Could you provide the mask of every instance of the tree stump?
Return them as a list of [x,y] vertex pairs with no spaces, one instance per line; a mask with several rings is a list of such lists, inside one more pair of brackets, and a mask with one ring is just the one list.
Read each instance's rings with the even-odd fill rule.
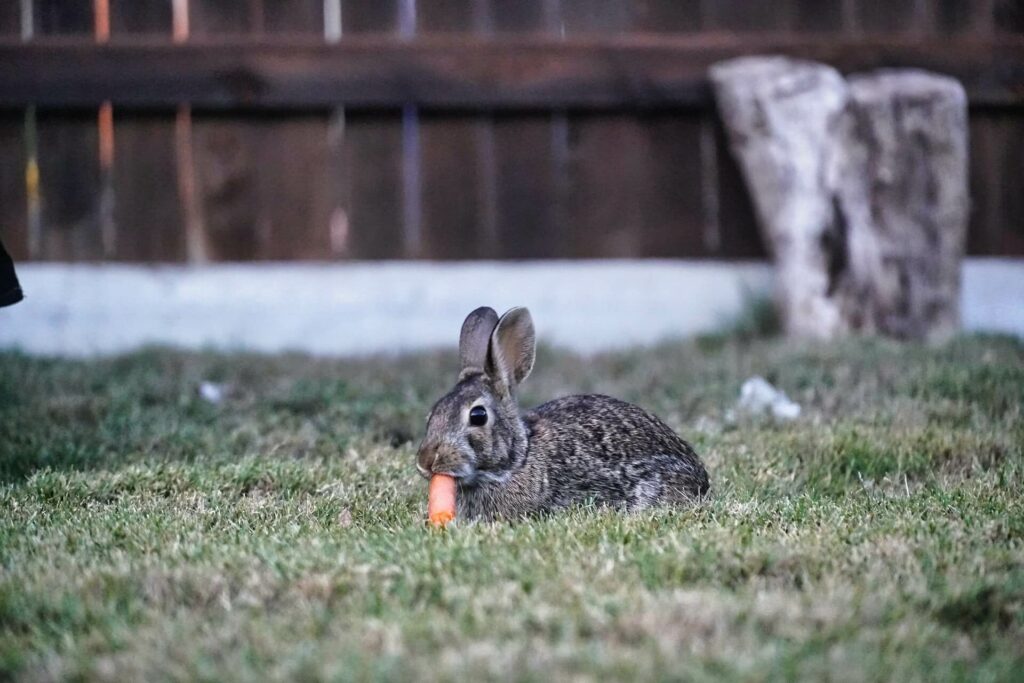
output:
[[834,216],[834,189],[831,174],[836,127],[847,103],[848,89],[841,75],[829,66],[781,57],[754,57],[731,60],[713,66],[710,73],[733,153],[737,159],[753,200],[756,216],[777,267],[779,304],[785,329],[793,335],[821,338],[833,337],[843,325],[839,302],[833,297],[831,250]]
[[968,214],[966,97],[961,86],[953,79],[914,70],[887,71],[852,77],[848,83],[829,66],[779,57],[740,58],[711,67],[711,76],[733,154],[737,157],[754,201],[757,217],[778,268],[778,291],[785,329],[793,336],[827,338],[851,331],[933,340],[949,336],[958,328],[960,264],[964,250]]
[[914,70],[888,70],[849,78],[850,103],[838,136],[843,154],[839,157],[838,201],[847,232],[847,267],[843,308],[850,328],[906,339],[944,340],[959,329],[960,266],[964,255],[969,214],[967,98],[961,85],[954,79]]

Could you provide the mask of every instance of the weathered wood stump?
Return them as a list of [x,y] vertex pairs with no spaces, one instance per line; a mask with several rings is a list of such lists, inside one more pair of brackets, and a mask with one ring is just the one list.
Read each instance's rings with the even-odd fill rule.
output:
[[832,337],[842,325],[839,303],[833,297],[828,244],[833,231],[834,191],[831,175],[834,133],[846,105],[848,89],[840,73],[825,65],[779,57],[739,58],[713,66],[710,73],[733,153],[737,158],[752,197],[759,224],[777,267],[779,301],[786,331],[798,336]]
[[752,195],[759,223],[777,265],[779,298],[786,331],[793,336],[828,338],[850,331],[876,332],[904,338],[935,339],[950,335],[958,326],[959,270],[964,248],[968,208],[966,98],[960,85],[952,79],[912,70],[882,72],[854,77],[847,83],[837,71],[825,65],[779,57],[754,57],[728,61],[712,67],[711,77],[730,142]]
[[959,327],[960,266],[964,254],[969,213],[967,100],[964,90],[955,79],[914,70],[884,71],[850,78],[850,104],[839,133],[841,154],[838,175],[838,202],[847,233],[847,255],[844,312],[850,328],[902,338],[938,340],[951,336]]

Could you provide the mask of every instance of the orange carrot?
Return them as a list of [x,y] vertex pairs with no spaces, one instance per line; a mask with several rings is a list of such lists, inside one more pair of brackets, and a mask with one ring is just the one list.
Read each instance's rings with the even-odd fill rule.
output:
[[433,526],[444,527],[455,518],[456,506],[455,500],[456,492],[456,482],[454,478],[448,475],[434,474],[430,481],[428,499],[428,519]]

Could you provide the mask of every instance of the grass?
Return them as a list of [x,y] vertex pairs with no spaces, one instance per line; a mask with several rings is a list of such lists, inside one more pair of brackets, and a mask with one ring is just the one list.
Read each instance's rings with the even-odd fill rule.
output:
[[[934,349],[864,340],[826,347],[708,336],[696,341],[588,359],[543,348],[523,402],[538,402],[564,393],[600,391],[640,403],[658,413],[697,446],[711,473],[715,497],[701,508],[626,515],[585,508],[525,523],[464,525],[443,533],[424,528],[425,484],[413,471],[413,453],[427,407],[453,381],[455,353],[330,362],[301,356],[186,354],[158,350],[93,362],[0,355],[0,677],[27,679],[209,680],[294,679],[632,679],[1021,680],[1024,650],[1024,344],[1004,338],[964,338]],[[805,407],[800,421],[786,425],[726,417],[744,378],[762,373]],[[225,383],[229,398],[218,406],[199,399],[197,388],[205,380]]]

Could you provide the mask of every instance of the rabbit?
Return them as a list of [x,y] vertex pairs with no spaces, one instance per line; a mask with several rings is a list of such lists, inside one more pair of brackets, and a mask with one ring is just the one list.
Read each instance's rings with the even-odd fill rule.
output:
[[462,325],[459,344],[461,370],[454,388],[434,405],[427,419],[426,433],[417,453],[417,470],[425,477],[443,473],[457,479],[457,518],[472,520],[513,519],[547,513],[586,501],[632,512],[660,504],[687,503],[702,500],[711,488],[706,468],[692,447],[656,417],[637,406],[603,395],[577,395],[556,399],[522,414],[515,393],[531,371],[535,360],[535,332],[530,312],[524,307],[513,308],[500,317],[488,306],[472,311]]

